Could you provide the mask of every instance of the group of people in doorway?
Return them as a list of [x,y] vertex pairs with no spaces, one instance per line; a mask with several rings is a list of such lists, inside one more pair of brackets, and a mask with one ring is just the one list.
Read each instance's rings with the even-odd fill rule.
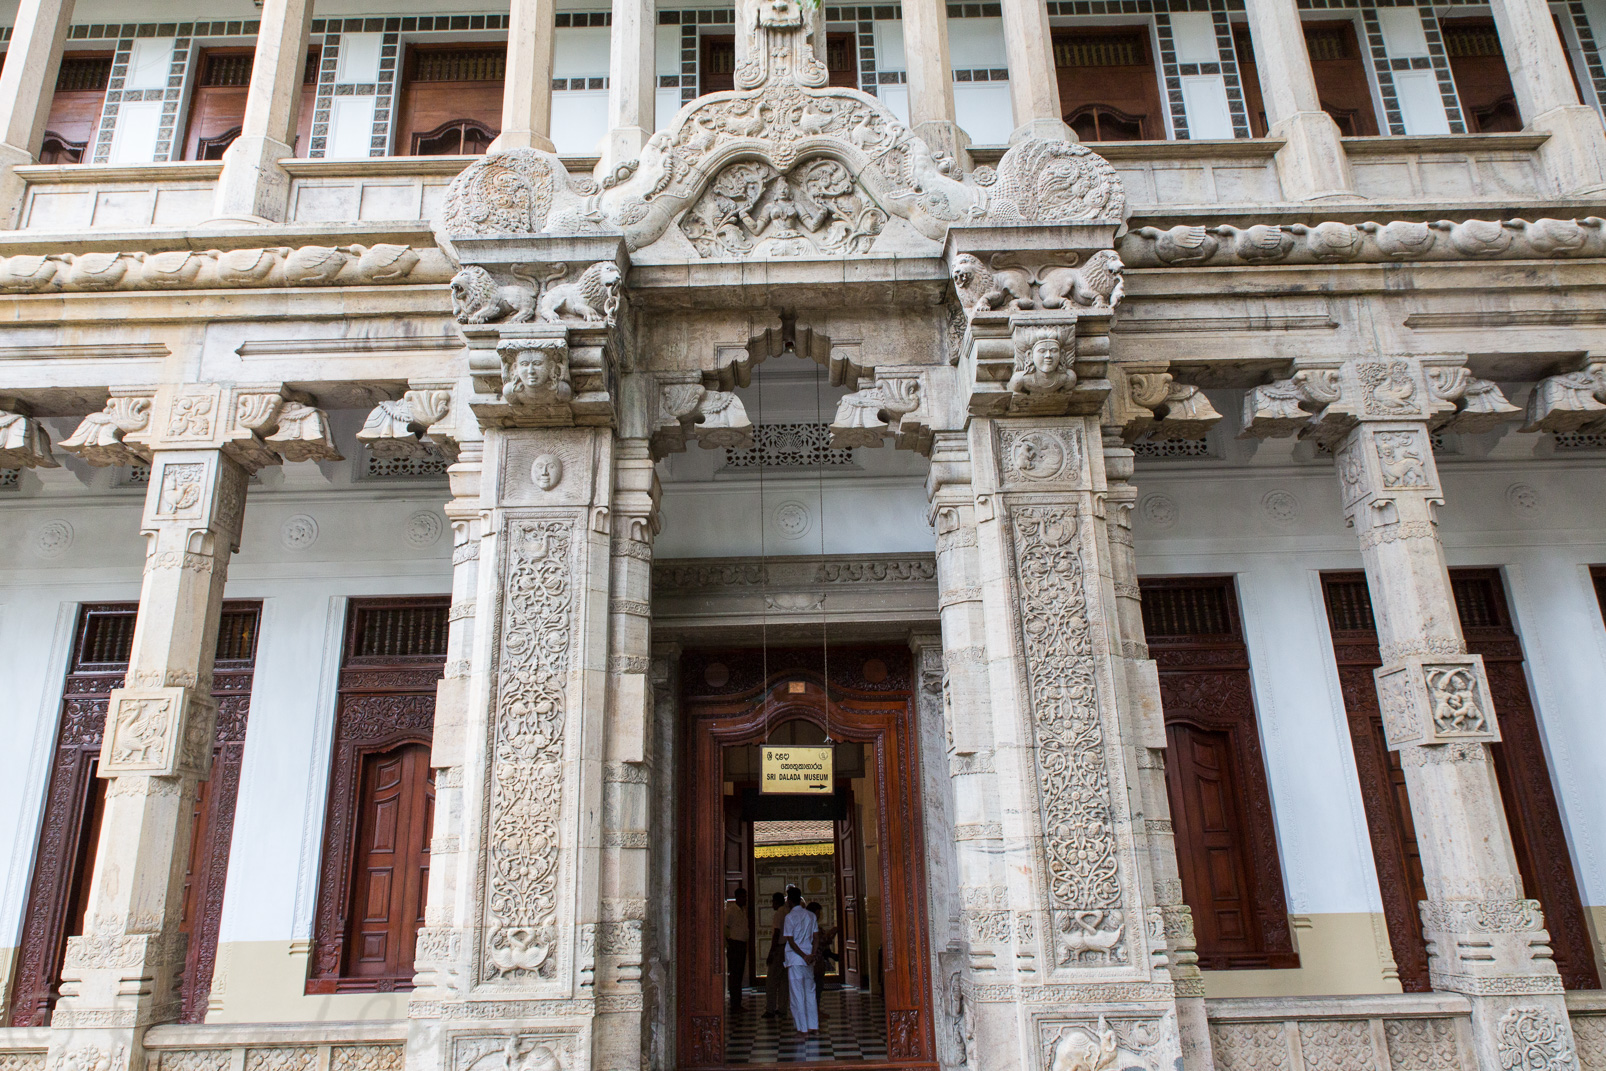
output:
[[[772,899],[771,942],[766,960],[767,974],[765,1019],[780,1016],[783,1002],[788,1003],[793,1026],[797,1032],[807,1034],[817,1031],[823,1015],[817,1009],[829,961],[840,958],[833,949],[839,928],[822,926],[822,906],[817,902],[804,903],[800,889],[790,885],[785,893],[775,893]],[[732,1011],[741,1011],[750,933],[748,925],[746,889],[738,888],[725,907],[725,932],[729,998]]]

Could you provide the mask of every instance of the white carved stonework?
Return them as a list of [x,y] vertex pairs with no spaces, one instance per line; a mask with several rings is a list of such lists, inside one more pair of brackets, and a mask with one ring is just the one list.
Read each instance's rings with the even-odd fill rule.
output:
[[389,243],[368,245],[247,248],[224,251],[175,249],[157,252],[90,252],[0,257],[0,292],[29,293],[228,289],[300,286],[439,284],[449,278],[451,266],[445,255],[435,247],[417,248]]
[[1565,1019],[1550,1008],[1535,1004],[1516,1004],[1501,1016],[1496,1031],[1501,1071],[1570,1071],[1578,1066],[1571,1031]]
[[699,382],[660,383],[659,406],[654,428],[653,447],[659,454],[683,451],[692,439],[705,448],[740,448],[753,446],[753,428],[740,397],[733,391],[709,390]]
[[950,270],[961,306],[972,316],[980,312],[1030,310],[1085,310],[1109,312],[1120,304],[1124,295],[1123,263],[1113,250],[1102,249],[1093,252],[1080,267],[1076,266],[1081,257],[1075,253],[1066,253],[1035,266],[1022,266],[1014,256],[995,254],[985,260],[973,253],[959,253],[951,259]]
[[1128,940],[1101,717],[1099,684],[1092,670],[1093,646],[1086,591],[1086,568],[1078,533],[1081,520],[1074,506],[1018,506],[1009,508],[1009,525],[1020,594],[1020,638],[1035,737],[1047,883],[1054,930],[1055,968],[1118,964],[1128,961]]
[[482,980],[554,977],[561,937],[558,912],[560,818],[563,800],[563,752],[568,703],[567,691],[573,609],[572,544],[577,535],[571,520],[510,519],[501,535],[506,547],[505,590],[490,774],[489,825]]
[[919,379],[895,379],[878,379],[874,384],[846,395],[839,401],[836,415],[830,427],[831,445],[838,448],[881,447],[886,436],[901,436],[905,417],[921,407],[921,385]]
[[387,459],[413,459],[431,456],[432,450],[422,437],[425,426],[416,418],[411,402],[405,399],[380,401],[367,417],[362,428],[355,434],[358,442],[368,447],[375,457]]
[[0,468],[14,469],[40,467],[60,467],[51,452],[49,436],[39,422],[20,410],[19,404],[9,399],[0,399]]
[[86,416],[74,433],[59,444],[62,449],[78,456],[90,464],[103,467],[128,465],[143,462],[149,458],[149,450],[137,442],[124,442],[127,435],[144,431],[150,423],[152,399],[149,393],[134,395],[113,395],[103,411]]
[[202,778],[210,766],[212,725],[215,714],[210,700],[196,694],[194,688],[168,687],[164,688],[122,688],[114,690],[108,708],[106,737],[100,769],[102,777],[136,773],[167,777],[183,772]]
[[1521,431],[1574,432],[1592,432],[1599,428],[1606,428],[1606,361],[1591,360],[1583,369],[1542,379],[1535,387],[1528,402],[1527,421]]
[[886,215],[857,187],[850,172],[836,159],[820,157],[795,165],[786,175],[760,161],[738,161],[727,165],[680,220],[679,227],[702,257],[738,256],[775,257],[867,253],[886,222]]

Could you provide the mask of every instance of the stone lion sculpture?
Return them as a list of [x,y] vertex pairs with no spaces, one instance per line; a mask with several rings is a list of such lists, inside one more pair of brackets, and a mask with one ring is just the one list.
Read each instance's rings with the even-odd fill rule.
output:
[[1123,264],[1115,251],[1106,249],[1095,252],[1081,268],[1058,267],[1043,271],[1039,284],[1039,297],[1043,308],[1050,309],[1064,308],[1070,303],[1085,306],[1117,306],[1124,295]]
[[545,322],[560,322],[565,318],[591,322],[610,320],[618,305],[622,274],[617,265],[606,260],[591,265],[573,282],[551,284],[541,296],[539,304],[539,319]]
[[533,319],[536,311],[536,294],[534,285],[498,284],[488,271],[482,267],[470,265],[458,271],[450,282],[454,316],[459,323],[478,324],[497,322],[526,322]]
[[966,253],[955,256],[951,274],[962,305],[970,312],[1016,308],[1031,308],[1029,275],[1021,269],[989,266],[976,256]]

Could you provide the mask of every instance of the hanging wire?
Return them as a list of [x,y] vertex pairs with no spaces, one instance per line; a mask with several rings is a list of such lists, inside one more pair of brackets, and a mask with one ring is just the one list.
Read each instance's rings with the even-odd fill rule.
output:
[[[823,592],[820,600],[823,690],[824,694],[825,743],[833,748],[833,766],[834,762],[834,742],[831,723],[828,626],[826,598]],[[824,487],[825,447],[815,450],[815,462],[818,520],[820,575],[823,581],[825,561],[825,524]],[[824,425],[822,393],[828,375],[820,375],[821,370],[828,373],[828,369],[817,369],[814,377],[816,410],[816,426]]]

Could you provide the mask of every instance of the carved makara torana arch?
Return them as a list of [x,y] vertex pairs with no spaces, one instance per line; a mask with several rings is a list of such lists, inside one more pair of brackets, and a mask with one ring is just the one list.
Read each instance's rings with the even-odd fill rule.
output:
[[[664,855],[675,836],[675,659],[654,656],[651,574],[660,492],[653,462],[672,450],[751,443],[752,426],[735,391],[756,361],[790,352],[824,363],[848,392],[831,425],[836,445],[913,448],[927,457],[943,662],[930,690],[948,748],[936,783],[951,817],[925,816],[928,850],[952,861],[932,901],[953,904],[953,920],[933,918],[933,1051],[944,1067],[1209,1069],[1211,1046],[1166,797],[1158,678],[1145,644],[1131,536],[1133,438],[1201,436],[1219,417],[1203,394],[1151,360],[1111,360],[1109,332],[1125,291],[1117,240],[1160,263],[1294,254],[1294,230],[1126,235],[1125,195],[1111,165],[1076,142],[1025,138],[990,169],[936,155],[869,95],[829,86],[816,52],[824,15],[789,0],[739,3],[736,88],[692,101],[642,152],[598,182],[569,175],[556,156],[528,148],[486,155],[452,183],[437,237],[457,264],[452,303],[470,358],[461,384],[420,384],[373,413],[364,440],[400,452],[431,440],[453,453],[454,586],[450,651],[436,709],[437,816],[426,924],[420,935],[408,1059],[420,1071],[673,1067],[678,1046],[667,905],[679,894]],[[1401,372],[1311,370],[1250,396],[1250,434],[1285,434],[1313,425],[1341,446],[1345,478],[1404,515],[1435,491],[1425,421],[1502,419],[1511,408],[1490,384],[1411,363]],[[1505,970],[1523,1002],[1479,1004],[1473,1029],[1488,1051],[1536,1023],[1571,1045],[1564,1016],[1538,962]],[[1443,641],[1440,661],[1396,666],[1404,720],[1424,680],[1453,683],[1460,709],[1477,705],[1482,668]],[[1388,255],[1418,234],[1389,227],[1373,232],[1303,229],[1299,257]],[[1471,927],[1453,894],[1431,887],[1436,933]],[[1379,425],[1349,395],[1364,386],[1396,406]],[[1462,993],[1493,992],[1473,968],[1445,969]]]

